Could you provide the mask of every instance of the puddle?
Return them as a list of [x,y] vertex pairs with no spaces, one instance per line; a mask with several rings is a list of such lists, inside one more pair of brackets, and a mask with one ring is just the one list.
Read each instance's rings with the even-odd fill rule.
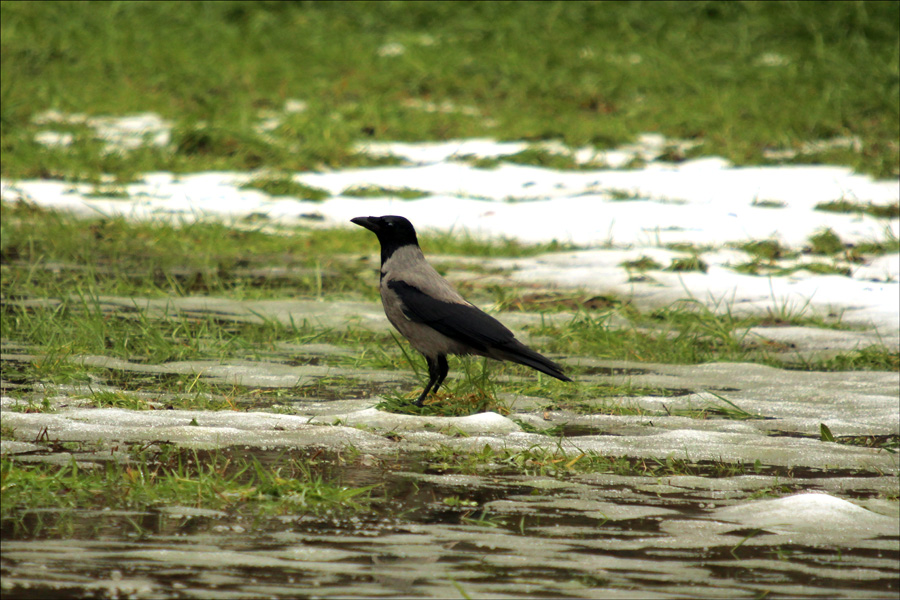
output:
[[604,429],[580,424],[564,424],[544,430],[545,434],[557,437],[576,437],[602,434]]
[[[194,598],[212,590],[225,597],[372,597],[402,595],[425,597],[489,596],[599,598],[641,592],[641,596],[670,597],[672,588],[695,597],[748,597],[767,593],[774,596],[819,597],[826,595],[887,598],[897,595],[898,526],[896,516],[885,516],[828,494],[835,489],[813,475],[791,480],[804,493],[754,499],[763,485],[772,485],[779,477],[694,478],[713,485],[685,489],[686,478],[651,478],[607,476],[531,477],[495,471],[483,476],[444,474],[430,467],[416,454],[348,460],[328,451],[253,451],[260,464],[277,465],[292,457],[315,457],[317,474],[339,478],[346,486],[381,484],[372,510],[319,515],[280,514],[256,518],[188,507],[163,507],[149,511],[74,511],[62,515],[28,510],[18,531],[4,521],[2,570],[5,594],[35,598],[47,593],[154,598]],[[49,527],[62,518],[70,520],[66,539],[45,539],[31,527]],[[842,523],[842,531],[823,534],[821,523]],[[217,451],[227,456],[244,451],[232,448]],[[200,463],[211,458],[200,452]]]

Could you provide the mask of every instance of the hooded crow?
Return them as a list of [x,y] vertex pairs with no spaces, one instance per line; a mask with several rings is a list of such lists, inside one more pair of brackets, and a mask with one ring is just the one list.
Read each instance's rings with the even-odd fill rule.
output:
[[523,364],[563,381],[573,381],[563,373],[560,366],[516,340],[513,333],[499,322],[464,299],[426,260],[419,246],[415,229],[406,218],[399,216],[356,217],[350,221],[375,233],[381,246],[380,292],[385,313],[391,323],[428,362],[429,382],[415,404],[421,406],[430,392],[436,392],[448,374],[447,354],[476,355]]

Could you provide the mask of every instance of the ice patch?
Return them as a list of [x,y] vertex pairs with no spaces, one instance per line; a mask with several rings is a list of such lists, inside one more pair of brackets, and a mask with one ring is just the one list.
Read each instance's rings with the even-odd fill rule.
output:
[[750,502],[715,510],[713,515],[716,519],[738,523],[745,526],[782,534],[798,533],[820,535],[827,535],[830,530],[838,538],[850,538],[863,539],[883,536],[900,537],[900,523],[897,519],[875,513],[845,500],[823,493],[810,492],[774,499]]
[[398,431],[431,431],[451,428],[469,435],[488,434],[502,434],[521,431],[520,427],[509,419],[494,412],[480,413],[463,417],[429,417],[389,413],[372,408],[342,414],[335,414],[309,419],[313,423],[336,423],[353,426],[363,425],[377,430]]

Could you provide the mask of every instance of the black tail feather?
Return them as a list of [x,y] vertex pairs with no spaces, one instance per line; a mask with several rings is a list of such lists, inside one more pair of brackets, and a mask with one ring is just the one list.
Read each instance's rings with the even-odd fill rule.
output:
[[492,348],[491,357],[497,359],[510,361],[530,367],[557,379],[567,382],[572,382],[572,379],[565,375],[561,366],[526,346],[517,340],[512,340],[512,342],[504,345],[503,347],[496,347]]

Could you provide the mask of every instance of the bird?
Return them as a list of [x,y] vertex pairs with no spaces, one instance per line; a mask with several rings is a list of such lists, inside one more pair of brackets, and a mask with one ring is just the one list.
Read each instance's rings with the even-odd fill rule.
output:
[[497,320],[469,302],[428,263],[419,245],[416,232],[409,220],[397,215],[355,217],[349,221],[369,230],[376,235],[381,247],[380,293],[385,314],[392,325],[426,359],[430,379],[414,405],[421,407],[430,393],[436,393],[450,371],[446,355],[476,355],[525,365],[564,382],[573,381],[563,373],[562,367],[517,340],[512,332]]

